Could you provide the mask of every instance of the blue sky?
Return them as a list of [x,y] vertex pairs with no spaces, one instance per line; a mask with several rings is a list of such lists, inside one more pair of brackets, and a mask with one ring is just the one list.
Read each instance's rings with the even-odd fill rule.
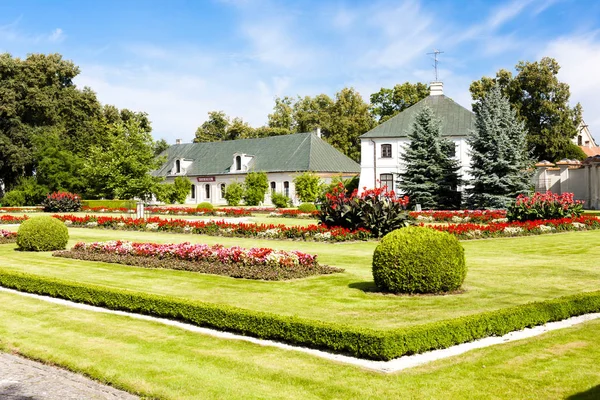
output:
[[222,110],[232,117],[239,116],[255,127],[264,124],[277,96],[314,95],[324,93],[332,96],[343,87],[353,86],[367,99],[372,92],[404,82],[429,82],[435,78],[429,53],[435,48],[442,50],[440,72],[446,94],[465,106],[470,108],[469,83],[485,75],[493,75],[500,68],[512,70],[519,60],[535,61],[544,56],[554,56],[561,66],[560,78],[571,86],[572,102],[582,102],[585,119],[595,137],[600,138],[600,17],[600,2],[580,0],[448,1],[264,1],[260,0],[184,1],[123,0],[119,1],[4,1],[0,2],[0,51],[21,57],[29,53],[60,53],[80,66],[82,72],[75,82],[80,86],[91,86],[102,102],[149,113],[156,138],[192,140],[195,130],[206,118],[208,111]]

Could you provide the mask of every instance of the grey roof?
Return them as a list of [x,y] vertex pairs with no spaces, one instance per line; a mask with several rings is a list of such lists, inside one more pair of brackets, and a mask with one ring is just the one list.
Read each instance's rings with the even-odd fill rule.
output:
[[466,136],[469,131],[475,128],[475,117],[473,113],[444,95],[438,95],[434,96],[429,96],[369,131],[361,136],[361,138],[402,137],[407,136],[413,122],[415,114],[425,106],[429,106],[441,121],[441,132],[442,136]]
[[172,145],[159,156],[167,156],[167,161],[157,170],[152,173],[157,176],[165,176],[169,175],[176,159],[192,160],[192,164],[186,169],[186,175],[191,176],[217,175],[228,174],[233,163],[234,154],[244,154],[254,156],[249,169],[254,171],[275,172],[297,172],[308,171],[358,174],[360,170],[360,165],[320,138],[314,133],[300,133],[294,134],[253,139],[244,139],[228,141],[181,144]]

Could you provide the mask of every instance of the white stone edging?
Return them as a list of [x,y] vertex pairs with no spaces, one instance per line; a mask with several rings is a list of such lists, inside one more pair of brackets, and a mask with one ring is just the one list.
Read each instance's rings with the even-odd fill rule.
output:
[[186,330],[228,340],[240,340],[260,345],[301,352],[315,356],[380,372],[391,373],[414,367],[434,361],[462,354],[471,350],[528,338],[540,335],[547,332],[572,326],[585,322],[600,318],[600,313],[587,314],[518,331],[514,331],[500,337],[493,336],[457,345],[444,349],[435,350],[424,353],[401,357],[388,361],[376,361],[337,354],[309,348],[289,345],[284,343],[256,338],[197,326],[190,324],[162,318],[128,312],[112,310],[52,297],[33,294],[6,288],[0,286],[0,291],[24,296],[52,303],[79,309],[123,316],[160,323]]

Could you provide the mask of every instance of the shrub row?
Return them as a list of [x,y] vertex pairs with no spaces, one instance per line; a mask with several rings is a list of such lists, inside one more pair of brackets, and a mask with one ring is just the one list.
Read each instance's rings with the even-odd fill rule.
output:
[[121,241],[109,241],[111,242],[78,243],[69,250],[54,252],[54,256],[78,259],[116,263],[138,266],[148,268],[159,268],[183,270],[229,276],[238,278],[272,280],[280,280],[300,278],[320,274],[326,274],[344,271],[343,269],[320,265],[317,261],[317,256],[295,251],[290,252],[265,248],[256,248],[246,249],[238,247],[225,247],[221,245],[208,246],[210,245],[185,243],[175,244],[136,243]]
[[600,311],[600,291],[585,293],[517,306],[408,328],[382,331],[366,328],[360,328],[248,310],[230,306],[191,301],[169,297],[70,282],[4,270],[0,270],[0,285],[17,290],[60,298],[101,307],[174,319],[207,327],[235,332],[260,338],[284,341],[288,343],[353,355],[357,357],[379,360],[388,360],[405,355],[420,353],[435,349],[440,349],[490,336],[501,336],[509,332],[564,319],[574,316]]
[[136,210],[136,202],[131,200],[82,200],[80,204],[84,207],[92,207],[115,208],[123,208]]
[[0,229],[0,244],[13,243],[15,243],[17,238],[17,232],[13,232]]

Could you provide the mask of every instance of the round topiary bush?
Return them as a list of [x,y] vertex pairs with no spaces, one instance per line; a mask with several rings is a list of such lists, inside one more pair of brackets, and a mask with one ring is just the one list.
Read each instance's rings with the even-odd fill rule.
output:
[[41,216],[26,220],[20,226],[18,230],[17,243],[18,249],[24,251],[46,251],[61,250],[65,249],[69,238],[68,230],[64,223],[54,218],[47,216]]
[[213,208],[214,208],[212,204],[208,202],[202,202],[197,205],[197,209],[202,209],[213,210]]
[[384,291],[395,293],[439,293],[453,291],[459,289],[463,282],[466,275],[466,267],[463,247],[453,235],[423,227],[406,227],[391,232],[384,236],[374,252],[372,265],[375,284]]
[[304,213],[311,213],[317,210],[317,209],[314,203],[303,203],[298,206],[298,210]]

